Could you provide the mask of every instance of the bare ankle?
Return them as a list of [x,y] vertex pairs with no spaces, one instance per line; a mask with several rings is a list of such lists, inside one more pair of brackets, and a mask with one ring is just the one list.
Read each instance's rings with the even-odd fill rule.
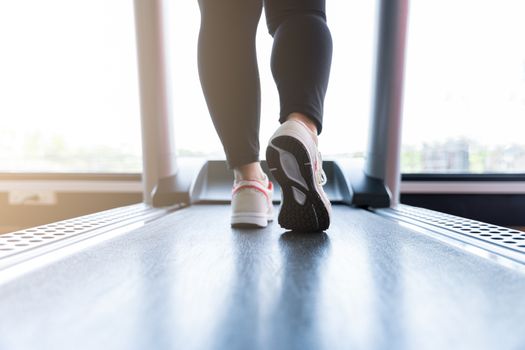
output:
[[287,120],[294,120],[299,121],[306,125],[316,136],[318,132],[316,123],[310,118],[305,115],[301,113],[295,112],[292,113],[287,116]]
[[254,163],[245,164],[234,168],[235,180],[264,180],[264,174],[260,165],[260,162],[252,162]]

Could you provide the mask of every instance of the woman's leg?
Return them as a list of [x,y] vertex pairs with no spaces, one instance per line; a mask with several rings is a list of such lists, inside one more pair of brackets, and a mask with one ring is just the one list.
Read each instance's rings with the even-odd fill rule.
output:
[[280,115],[281,125],[271,137],[267,148],[266,157],[270,170],[280,186],[283,198],[278,220],[283,228],[300,231],[322,231],[329,228],[331,213],[331,204],[322,187],[326,181],[318,148],[317,136],[322,130],[323,105],[329,76],[332,52],[332,42],[330,33],[326,23],[324,0],[264,0],[269,31],[274,38],[271,66],[273,75],[279,91],[281,108]]
[[243,168],[248,175],[250,170],[259,169],[259,131],[260,109],[260,87],[256,56],[255,41],[256,32],[262,9],[262,0],[199,0],[201,15],[201,26],[198,47],[198,59],[200,79],[210,114],[225,151],[229,168]]
[[326,23],[325,0],[264,0],[268,29],[274,40],[271,63],[272,72],[280,94],[280,122],[283,123],[290,118],[304,122],[319,134],[322,129],[324,97],[326,93],[330,71],[332,52],[332,44],[331,35]]

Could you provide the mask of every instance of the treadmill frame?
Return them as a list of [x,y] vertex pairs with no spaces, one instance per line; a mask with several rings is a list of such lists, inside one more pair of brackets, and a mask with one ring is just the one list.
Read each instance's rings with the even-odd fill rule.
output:
[[[324,168],[338,168],[335,172],[343,174],[344,180],[339,183],[347,188],[341,188],[341,193],[348,193],[343,202],[350,205],[377,208],[395,206],[399,203],[400,171],[400,149],[406,32],[408,15],[408,0],[378,0],[378,19],[374,99],[369,129],[370,135],[364,167],[340,167],[339,162],[325,163]],[[144,203],[157,207],[169,206],[179,203],[191,204],[196,200],[193,194],[195,187],[199,185],[199,179],[197,175],[205,171],[206,165],[200,167],[190,164],[179,165],[175,152],[175,142],[169,84],[166,77],[169,70],[169,63],[166,58],[164,37],[165,19],[163,15],[166,0],[134,0],[135,8],[141,103],[143,165],[143,195]]]

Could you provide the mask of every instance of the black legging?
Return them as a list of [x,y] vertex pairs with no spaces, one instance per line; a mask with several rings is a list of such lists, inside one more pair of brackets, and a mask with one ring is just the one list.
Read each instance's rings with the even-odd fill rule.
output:
[[[210,114],[225,151],[229,167],[231,168],[259,160],[260,88],[255,45],[256,32],[263,5],[263,0],[200,0],[201,24],[198,48],[198,59],[200,79]],[[330,33],[326,23],[325,0],[264,0],[264,4],[269,32],[274,38],[271,61],[271,69],[280,95],[280,123],[284,122],[290,113],[298,112],[310,117],[317,125],[319,133],[322,128],[323,104],[328,82],[332,52],[332,42]]]

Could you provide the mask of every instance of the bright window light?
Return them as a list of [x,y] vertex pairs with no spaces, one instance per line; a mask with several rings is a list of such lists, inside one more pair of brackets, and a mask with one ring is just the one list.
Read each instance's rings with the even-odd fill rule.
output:
[[140,124],[133,5],[133,1],[117,0],[108,1],[102,0],[79,1],[63,0],[22,0],[0,2],[0,43],[2,50],[0,57],[0,116],[2,123],[0,130],[0,172],[140,172],[142,167],[141,158]]
[[525,119],[525,44],[523,46],[525,2],[518,0],[484,1],[472,0],[461,0],[429,1],[419,0],[410,2],[408,41],[407,45],[403,132],[402,172],[458,173],[512,173],[525,172],[525,143],[524,139]]
[[[128,1],[21,0],[0,2],[0,41],[2,48],[0,59],[0,172],[141,172],[140,120],[133,3]],[[402,168],[404,172],[525,172],[525,144],[522,140],[525,110],[525,46],[521,45],[525,24],[521,19],[525,6],[522,0],[482,1],[421,1],[410,2],[404,105]],[[377,2],[349,1],[327,1],[327,15],[334,42],[334,52],[330,83],[325,104],[325,124],[320,140],[320,148],[325,158],[340,156],[361,157],[366,147],[371,102]],[[196,54],[200,16],[197,1],[167,1],[167,34],[177,150],[179,155],[225,158],[207,110],[198,78]],[[261,156],[268,138],[278,125],[279,103],[269,64],[272,40],[266,30],[264,14],[260,22],[257,43],[262,90]]]

